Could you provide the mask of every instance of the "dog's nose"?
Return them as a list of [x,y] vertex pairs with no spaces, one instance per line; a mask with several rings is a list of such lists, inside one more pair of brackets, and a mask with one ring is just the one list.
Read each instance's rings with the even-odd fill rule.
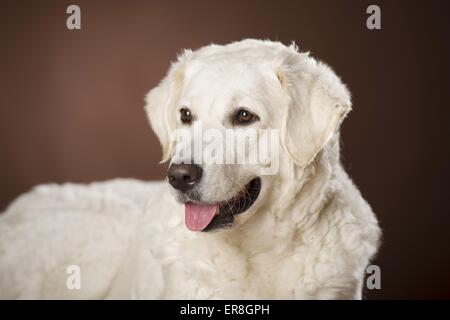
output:
[[180,191],[185,192],[193,187],[200,181],[202,174],[202,170],[200,166],[193,164],[172,164],[169,168],[167,174],[168,179],[170,184],[176,189]]

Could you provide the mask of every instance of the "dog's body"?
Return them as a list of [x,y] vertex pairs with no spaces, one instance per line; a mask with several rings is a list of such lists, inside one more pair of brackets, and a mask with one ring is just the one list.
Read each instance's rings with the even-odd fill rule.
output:
[[[304,90],[292,95],[288,102],[299,100],[316,109],[302,112],[302,124],[310,126],[308,133],[287,123],[297,116],[291,113],[286,117],[273,113],[270,122],[263,117],[271,112],[258,110],[261,117],[252,126],[281,128],[283,148],[279,171],[275,175],[260,177],[260,191],[247,211],[234,214],[225,228],[211,232],[192,232],[183,223],[183,203],[195,205],[219,207],[213,219],[223,214],[220,203],[239,191],[256,173],[242,165],[237,173],[225,167],[203,167],[204,175],[196,190],[200,197],[192,200],[193,194],[177,191],[175,200],[167,183],[147,183],[131,180],[117,180],[87,185],[41,186],[16,200],[0,219],[0,298],[169,298],[184,299],[237,298],[356,299],[361,297],[365,269],[377,249],[380,231],[374,214],[344,171],[339,160],[339,123],[349,109],[349,95],[339,80],[327,67],[310,60],[301,65]],[[222,53],[226,53],[226,63],[233,65],[233,55],[258,61],[260,52],[267,51],[265,62],[278,64],[277,75],[270,78],[271,83],[264,95],[268,100],[260,105],[272,105],[281,99],[282,90],[291,90],[290,83],[297,82],[284,63],[303,58],[294,48],[275,43],[248,40],[226,46],[211,46],[182,56],[160,85],[149,93],[147,107],[152,125],[164,148],[166,158],[171,154],[168,145],[168,128],[181,125],[161,115],[158,104],[170,110],[171,103],[162,101],[168,98],[176,105],[179,97],[185,105],[199,87],[193,74],[206,68],[198,62],[223,63]],[[81,288],[70,290],[73,274],[67,272],[72,265],[79,266]],[[199,119],[202,115],[200,104],[211,105],[212,101],[193,99],[188,103]],[[222,186],[216,184],[213,193],[211,181],[221,179]],[[228,184],[225,177],[235,178],[236,186]],[[221,126],[209,117],[206,121],[212,126]],[[169,86],[170,81],[179,81],[183,84]],[[278,63],[270,54],[283,57]],[[252,105],[251,98],[246,100],[247,104]],[[302,150],[296,150],[297,141]]]

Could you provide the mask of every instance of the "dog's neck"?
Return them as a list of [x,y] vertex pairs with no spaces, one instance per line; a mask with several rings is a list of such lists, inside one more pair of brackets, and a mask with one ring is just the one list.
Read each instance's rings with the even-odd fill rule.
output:
[[[245,247],[251,248],[254,254],[255,249],[260,252],[274,251],[281,252],[287,248],[298,243],[298,237],[314,228],[316,220],[324,217],[319,214],[333,196],[336,185],[335,175],[337,170],[341,170],[339,156],[339,136],[335,135],[308,166],[302,168],[298,167],[293,168],[296,172],[296,178],[293,178],[292,172],[288,175],[281,175],[274,178],[274,187],[268,191],[265,202],[251,218],[236,229],[232,229],[228,234],[228,240],[245,251]],[[278,190],[284,190],[282,195]]]

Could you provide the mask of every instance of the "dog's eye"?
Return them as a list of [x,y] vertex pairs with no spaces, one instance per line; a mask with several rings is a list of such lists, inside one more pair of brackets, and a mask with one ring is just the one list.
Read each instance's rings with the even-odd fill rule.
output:
[[190,124],[192,121],[192,116],[191,111],[187,108],[181,108],[180,111],[180,119],[182,123],[186,124]]
[[235,115],[233,121],[234,124],[244,124],[244,125],[252,123],[260,119],[259,118],[259,117],[253,113],[246,109],[242,108],[235,113]]

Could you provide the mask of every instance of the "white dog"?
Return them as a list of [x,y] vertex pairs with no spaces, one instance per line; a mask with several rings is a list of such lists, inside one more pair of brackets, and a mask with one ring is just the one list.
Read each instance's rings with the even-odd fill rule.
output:
[[[296,47],[268,41],[245,40],[224,46],[210,45],[193,52],[185,51],[172,66],[163,81],[148,94],[146,108],[151,124],[163,147],[164,160],[169,160],[168,182],[142,182],[131,180],[117,180],[86,185],[42,185],[15,200],[0,218],[0,298],[127,298],[226,299],[230,298],[299,299],[361,299],[366,266],[377,250],[381,231],[373,212],[342,168],[339,157],[339,125],[351,108],[349,91],[329,67],[298,51]],[[259,175],[264,165],[192,163],[184,156],[175,160],[173,133],[182,127],[189,131],[200,121],[206,129],[279,129],[279,164],[275,175]],[[248,153],[256,152],[251,145]]]

